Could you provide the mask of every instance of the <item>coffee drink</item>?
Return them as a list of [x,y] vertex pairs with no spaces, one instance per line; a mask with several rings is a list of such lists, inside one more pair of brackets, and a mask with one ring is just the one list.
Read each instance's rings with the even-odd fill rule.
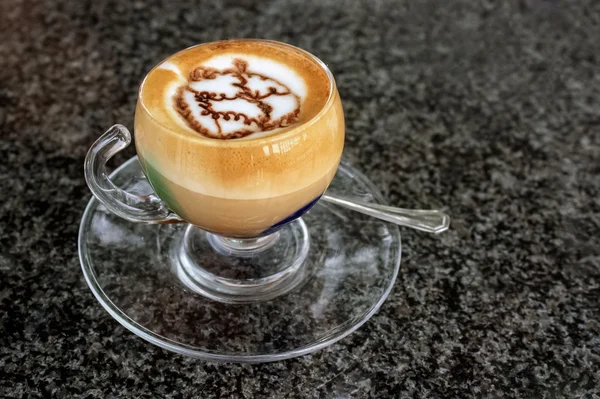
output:
[[135,119],[135,143],[142,167],[154,189],[173,211],[186,220],[208,231],[231,237],[254,237],[269,233],[308,210],[324,192],[335,174],[342,153],[344,137],[344,120],[340,99],[332,75],[324,65],[312,55],[290,45],[264,40],[231,40],[200,45],[182,51],[166,59],[148,74],[141,85]]

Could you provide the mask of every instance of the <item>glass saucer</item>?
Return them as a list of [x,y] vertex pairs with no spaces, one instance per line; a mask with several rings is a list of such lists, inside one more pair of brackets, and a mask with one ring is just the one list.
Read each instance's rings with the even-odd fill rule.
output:
[[[111,213],[93,197],[88,204],[80,226],[79,243],[80,260],[87,283],[102,306],[121,324],[142,338],[166,349],[186,355],[213,361],[246,362],[254,363],[281,360],[310,353],[332,344],[356,330],[378,310],[389,294],[399,271],[401,254],[400,234],[397,226],[320,201],[300,220],[290,223],[288,232],[281,235],[292,241],[297,234],[309,234],[310,243],[300,274],[284,293],[266,290],[264,300],[246,303],[224,300],[191,285],[176,261],[178,237],[198,236],[196,246],[204,248],[200,231],[186,224],[151,225],[131,223]],[[368,202],[383,202],[382,197],[370,181],[347,162],[342,162],[328,191],[346,197]],[[128,191],[140,194],[152,192],[135,157],[129,160],[112,173],[111,178],[116,185]],[[209,272],[228,282],[230,275],[220,275],[218,254]],[[276,259],[272,258],[260,273],[279,273]],[[241,267],[240,274],[257,273]]]

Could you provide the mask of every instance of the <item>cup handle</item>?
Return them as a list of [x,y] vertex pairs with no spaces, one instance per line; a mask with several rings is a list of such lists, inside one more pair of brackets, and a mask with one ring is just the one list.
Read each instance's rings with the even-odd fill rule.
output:
[[129,145],[132,139],[129,131],[123,125],[117,124],[110,128],[92,145],[85,158],[84,172],[87,184],[95,197],[111,212],[131,222],[148,223],[154,224],[161,223],[175,223],[184,222],[180,217],[168,209],[165,203],[155,194],[143,195],[133,194],[120,189],[110,180],[106,170],[106,163],[111,157]]

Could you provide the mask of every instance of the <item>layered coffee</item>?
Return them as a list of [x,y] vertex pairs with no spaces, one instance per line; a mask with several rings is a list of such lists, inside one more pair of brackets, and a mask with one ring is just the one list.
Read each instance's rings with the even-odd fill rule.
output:
[[292,46],[263,40],[232,40],[196,46],[169,57],[148,74],[141,86],[135,121],[135,142],[142,166],[157,193],[172,210],[191,223],[211,232],[234,237],[250,237],[268,233],[278,226],[306,211],[326,189],[336,171],[343,147],[344,133],[343,111],[333,78],[325,66],[313,56]]

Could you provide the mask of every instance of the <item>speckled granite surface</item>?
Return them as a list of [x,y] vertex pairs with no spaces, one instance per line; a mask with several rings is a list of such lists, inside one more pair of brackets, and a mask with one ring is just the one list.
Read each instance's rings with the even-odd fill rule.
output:
[[[600,397],[600,40],[600,3],[594,1],[526,0],[509,2],[431,1],[234,1],[145,4],[141,1],[109,2],[13,1],[0,4],[0,397],[262,398],[513,397]],[[89,196],[81,171],[86,148],[111,124],[119,122],[131,127],[138,82],[155,63],[175,51],[197,43],[230,37],[263,37],[289,42],[313,52],[328,64],[336,76],[347,115],[347,152],[359,159],[361,167],[380,186],[391,203],[406,207],[443,207],[454,217],[451,231],[439,237],[403,230],[403,266],[393,293],[376,316],[353,335],[327,349],[302,358],[264,365],[213,364],[181,357],[148,344],[124,329],[99,306],[83,280],[77,256],[77,225]],[[133,154],[132,148],[116,160],[115,165]]]

